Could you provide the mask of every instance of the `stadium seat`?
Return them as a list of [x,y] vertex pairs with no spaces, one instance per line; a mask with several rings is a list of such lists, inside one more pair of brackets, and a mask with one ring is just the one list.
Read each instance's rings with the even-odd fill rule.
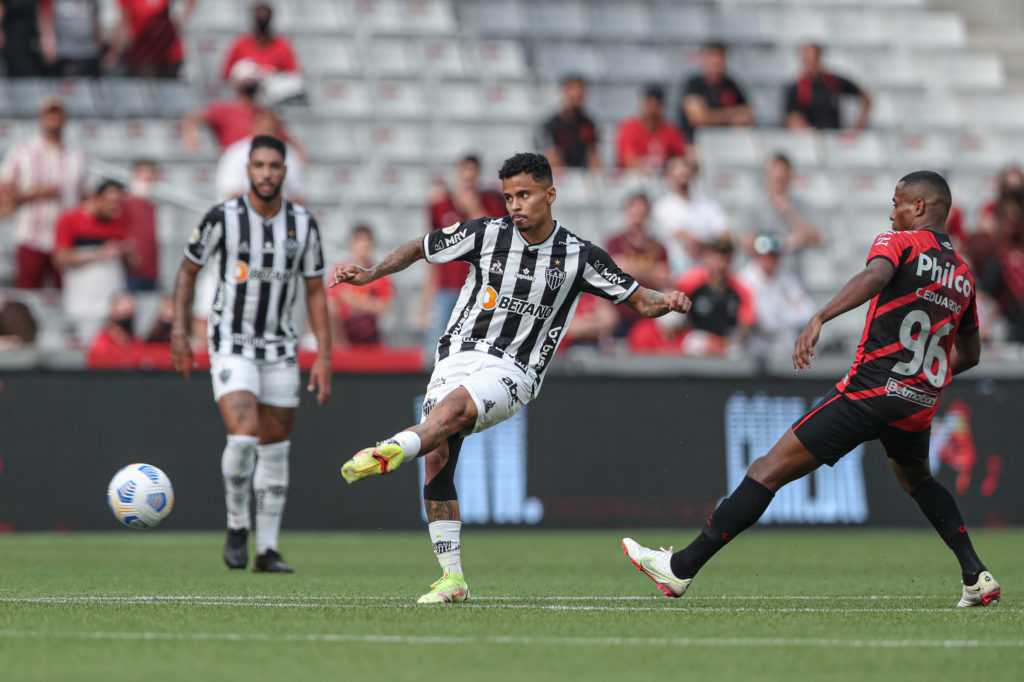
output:
[[[197,88],[192,84],[186,82],[173,80],[154,80],[149,85],[148,92],[144,89],[140,94],[141,100],[136,107],[130,108],[140,113],[115,112],[115,115],[132,116],[154,116],[178,118],[189,112],[200,108],[202,104]],[[113,79],[106,79],[102,82],[108,89],[108,96],[114,99],[119,105],[124,101],[116,88],[117,80]],[[149,110],[149,105],[153,105],[153,109]]]
[[640,3],[602,2],[589,2],[587,7],[589,34],[599,40],[629,41],[640,43],[649,43],[652,29],[652,21],[648,7]]
[[831,174],[822,170],[804,170],[796,169],[793,174],[791,183],[792,193],[804,201],[817,211],[822,212],[834,208],[838,203],[838,199]]
[[732,76],[742,83],[756,84],[760,86],[774,86],[780,88],[793,81],[798,70],[798,59],[794,50],[783,50],[771,48],[743,46],[733,49],[729,56],[729,65]]
[[354,126],[328,123],[326,124],[308,124],[296,131],[296,135],[303,144],[314,161],[329,161],[354,162],[364,159],[363,147],[359,143],[367,138],[365,130],[356,130]]
[[1024,131],[1024,96],[1020,95],[1003,94],[998,96],[982,97],[973,97],[968,100],[971,112],[969,119],[971,126],[981,130],[1013,131],[1018,132]]
[[779,12],[762,13],[761,18],[765,25],[766,32],[773,36],[774,41],[789,48],[810,41],[825,44],[830,43],[830,37],[827,19],[827,13],[820,10],[801,6],[799,9],[786,9]]
[[[756,125],[770,128],[784,125],[784,93],[780,87],[750,87],[745,90],[749,104],[754,108]],[[741,83],[741,88],[745,85]]]
[[705,128],[698,129],[696,136],[696,142],[701,151],[701,157],[703,162],[710,167],[716,168],[722,168],[726,166],[741,167],[753,167],[760,166],[763,160],[762,152],[758,147],[753,133],[750,129],[732,128]]
[[492,37],[517,37],[525,33],[526,21],[525,14],[520,3],[516,0],[476,0],[459,4],[459,22],[471,36]]
[[357,32],[368,32],[372,34],[387,34],[391,35],[405,32],[404,8],[399,0],[360,0],[353,4],[354,19]]
[[[434,97],[432,110],[446,120],[477,121],[484,115],[484,100],[478,84],[472,83],[441,83],[431,90]],[[494,112],[488,111],[488,115]]]
[[989,171],[1000,167],[1012,160],[1011,149],[1008,149],[1002,137],[991,133],[971,132],[956,137],[953,143],[952,155],[956,160],[956,166],[969,171],[984,170]]
[[297,47],[303,42],[308,34],[335,34],[352,29],[351,21],[345,10],[352,9],[345,4],[329,0],[289,0],[275,4],[274,22],[277,30],[282,34],[293,37],[293,44]]
[[953,161],[952,144],[949,136],[940,133],[932,132],[905,131],[892,133],[887,136],[887,148],[888,154],[898,167],[909,167],[946,168]]
[[[843,47],[847,46],[868,49],[874,49],[893,44],[886,39],[886,34],[882,26],[884,19],[877,11],[860,7],[855,8],[844,8],[832,11],[827,15],[828,35],[827,45],[832,46]],[[872,75],[885,75],[872,70]]]
[[707,191],[707,195],[721,203],[734,218],[743,214],[746,208],[762,196],[760,173],[754,170],[717,170],[708,174],[704,181]]
[[195,10],[189,21],[190,25],[201,27],[203,31],[236,33],[248,28],[250,21],[248,10],[248,3],[243,0],[218,0],[214,2],[195,2]]
[[922,73],[917,58],[911,53],[895,53],[884,51],[869,51],[864,57],[865,67],[871,75],[870,85],[871,89],[882,88],[891,88],[920,87],[922,80]]
[[828,131],[822,131],[827,161],[833,166],[839,168],[870,168],[882,166],[885,158],[879,134],[871,131],[842,131],[838,132]]
[[295,48],[300,66],[307,75],[315,75],[338,76],[361,74],[363,70],[350,41],[337,37],[324,38],[312,37],[305,37],[295,42]]
[[470,153],[479,155],[483,152],[478,143],[478,139],[471,126],[454,124],[433,126],[428,130],[425,141],[427,156],[432,163],[446,167]]
[[700,44],[707,41],[709,36],[716,35],[714,31],[712,13],[709,7],[680,3],[655,4],[652,8],[652,28],[653,36],[660,41],[685,42],[696,44]]
[[429,182],[429,173],[424,169],[406,165],[392,164],[387,164],[371,171],[367,175],[367,184],[375,189],[378,198],[393,206],[410,206],[422,208],[425,204]]
[[364,51],[363,63],[367,71],[378,76],[393,77],[410,77],[419,70],[416,58],[412,55],[408,41],[399,39],[374,39],[369,42]]
[[424,139],[425,133],[419,126],[398,124],[388,125],[372,125],[367,133],[362,136],[369,139],[369,152],[371,157],[388,162],[422,163],[426,158],[425,150],[426,144]]
[[588,30],[587,18],[583,2],[579,0],[548,0],[544,2],[527,4],[526,9],[529,31],[532,36],[562,40],[569,40],[585,38]]
[[727,44],[769,44],[773,38],[766,29],[761,15],[757,12],[730,10],[724,10],[714,16],[712,26],[712,35],[717,36]]
[[1002,61],[995,53],[984,52],[982,53],[950,53],[938,55],[931,55],[921,60],[923,74],[928,84],[939,87],[945,87],[969,91],[1001,91],[1007,85]]
[[587,112],[599,123],[616,124],[625,117],[634,115],[638,112],[639,88],[634,85],[621,85],[617,86],[603,85],[593,85],[588,92]]
[[373,109],[369,91],[369,86],[365,81],[349,79],[333,78],[326,78],[313,81],[307,83],[307,93],[313,109],[321,116],[346,119],[354,119],[369,118],[372,114]]
[[539,45],[536,50],[536,64],[538,72],[548,78],[560,79],[564,76],[570,74],[578,74],[591,81],[603,79],[604,75],[604,68],[600,53],[596,46],[580,44],[546,42]]
[[640,45],[609,45],[600,50],[600,54],[603,64],[602,71],[607,79],[611,80],[628,82],[647,81],[666,81],[671,73],[662,51],[655,47]]
[[412,46],[413,59],[418,68],[429,77],[435,77],[464,78],[477,76],[475,64],[467,60],[458,41],[453,39],[431,38],[418,42]]
[[402,4],[402,15],[404,22],[404,30],[412,34],[435,35],[454,35],[457,31],[457,26],[451,4],[446,0],[405,0]]
[[[233,36],[229,34],[217,34],[206,32],[211,29],[203,24],[196,24],[204,26],[204,31],[194,37],[186,36],[186,69],[193,80],[197,80],[202,83],[221,83],[220,72],[223,61]],[[200,7],[220,3],[199,3]],[[234,30],[239,29],[236,23]]]
[[376,116],[393,119],[414,120],[422,119],[426,113],[426,107],[423,90],[418,82],[410,81],[387,80],[378,82],[374,90],[374,97]]
[[863,207],[878,208],[888,214],[888,209],[894,186],[893,178],[889,172],[854,171],[856,172],[833,173],[834,181],[840,204],[850,209],[858,210]]
[[314,163],[307,166],[306,173],[306,189],[307,199],[310,203],[321,204],[328,204],[332,202],[356,202],[365,200],[365,168],[359,164],[344,164]]
[[45,79],[21,78],[19,79],[7,79],[4,88],[9,99],[10,108],[13,115],[20,118],[34,118],[38,113],[38,108],[45,95],[55,92],[52,81]]
[[536,120],[538,113],[535,108],[535,95],[531,86],[520,83],[505,82],[485,85],[482,90],[483,101],[487,116],[493,120],[504,121],[532,122]]
[[820,166],[823,159],[820,137],[813,131],[793,131],[786,129],[767,129],[758,131],[760,146],[766,159],[774,153],[784,153],[797,169]]
[[522,47],[519,43],[511,41],[482,41],[474,44],[474,50],[478,66],[481,74],[489,78],[526,78],[529,73]]
[[961,131],[967,126],[969,120],[973,123],[977,123],[977,119],[970,119],[959,99],[948,92],[937,90],[932,90],[919,97],[911,97],[904,100],[899,114],[904,122],[908,122],[915,127],[934,130]]
[[889,13],[880,25],[890,44],[919,49],[924,48],[939,49],[962,48],[966,46],[966,30],[963,17],[957,12],[917,11],[901,13]]
[[557,191],[558,211],[567,210],[573,210],[593,205],[593,200],[596,194],[593,181],[584,170],[566,168],[556,172],[555,183]]

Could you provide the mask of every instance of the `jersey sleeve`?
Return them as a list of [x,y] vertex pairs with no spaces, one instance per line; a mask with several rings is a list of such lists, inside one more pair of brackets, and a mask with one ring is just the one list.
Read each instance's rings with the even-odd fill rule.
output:
[[627,299],[639,286],[633,277],[621,270],[608,253],[599,247],[591,245],[584,266],[582,280],[581,291],[605,298],[617,304]]
[[429,232],[423,239],[424,252],[427,262],[433,264],[439,264],[459,260],[470,262],[480,257],[480,244],[486,224],[484,220],[479,219],[455,224],[447,227]]
[[901,261],[903,249],[902,240],[898,233],[891,231],[880,234],[875,240],[866,259],[866,264],[877,258],[883,258],[887,260],[895,267],[899,267]]
[[324,274],[325,268],[320,235],[318,225],[311,215],[309,221],[309,227],[305,249],[302,262],[302,271],[303,277],[309,278],[320,277]]
[[839,83],[840,91],[844,94],[853,95],[857,95],[861,93],[861,89],[857,84],[850,80],[840,76],[836,76]]
[[976,296],[972,290],[969,302],[966,307],[961,318],[957,331],[957,335],[969,335],[978,331],[980,326],[979,321],[976,302]]
[[60,216],[56,225],[55,241],[54,245],[56,249],[65,249],[74,247],[74,232],[73,215],[70,211]]
[[190,235],[184,253],[187,259],[200,266],[205,265],[211,255],[221,247],[224,236],[224,211],[222,206],[217,206],[206,214],[199,226],[194,229]]

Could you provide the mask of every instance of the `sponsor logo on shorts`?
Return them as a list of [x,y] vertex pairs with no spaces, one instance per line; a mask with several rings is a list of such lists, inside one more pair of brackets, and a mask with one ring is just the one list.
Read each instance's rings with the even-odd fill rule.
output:
[[427,392],[430,392],[446,384],[446,377],[439,377],[434,379],[429,383],[427,388]]
[[229,379],[231,375],[231,369],[225,368],[218,373],[218,377],[222,383],[226,383]]
[[494,401],[487,399],[484,400],[485,414],[490,412],[492,408],[494,408],[496,404]]
[[936,405],[939,399],[939,395],[931,392],[915,388],[891,378],[889,378],[886,385],[886,395],[891,396],[898,397],[913,403],[928,407],[932,407]]
[[423,401],[422,412],[424,416],[428,416],[433,408],[438,402],[436,398],[429,398]]
[[508,409],[512,410],[517,402],[519,402],[518,386],[512,378],[506,376],[501,378],[501,382],[504,386],[509,399]]

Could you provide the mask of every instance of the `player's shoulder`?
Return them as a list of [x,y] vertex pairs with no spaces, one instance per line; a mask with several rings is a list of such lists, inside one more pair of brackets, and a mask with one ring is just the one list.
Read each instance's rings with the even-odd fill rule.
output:
[[287,213],[296,217],[303,218],[313,219],[312,213],[304,206],[295,202],[286,200],[286,209]]
[[580,237],[565,227],[561,223],[557,223],[553,242],[556,247],[564,247],[568,249],[577,249],[586,253],[595,253],[606,254],[604,249],[590,241]]
[[442,233],[446,230],[454,231],[461,227],[466,227],[472,230],[501,230],[510,228],[512,224],[509,216],[495,218],[487,217],[483,217],[458,223],[456,223],[454,227],[442,228]]

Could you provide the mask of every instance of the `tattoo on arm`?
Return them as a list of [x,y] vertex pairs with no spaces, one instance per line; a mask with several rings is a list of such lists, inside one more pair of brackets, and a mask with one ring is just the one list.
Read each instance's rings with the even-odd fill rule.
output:
[[172,300],[174,312],[173,328],[182,331],[188,331],[193,302],[195,285],[198,268],[189,264],[183,263],[176,273],[175,284]]
[[627,300],[627,304],[643,316],[648,318],[661,316],[668,312],[668,308],[665,303],[665,296],[661,292],[641,287]]
[[441,501],[429,500],[425,500],[425,506],[429,522],[444,520],[457,520],[458,518],[456,506],[458,501],[450,500]]
[[405,269],[413,263],[425,257],[422,240],[414,239],[398,246],[388,253],[372,270],[375,280]]

